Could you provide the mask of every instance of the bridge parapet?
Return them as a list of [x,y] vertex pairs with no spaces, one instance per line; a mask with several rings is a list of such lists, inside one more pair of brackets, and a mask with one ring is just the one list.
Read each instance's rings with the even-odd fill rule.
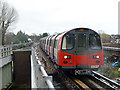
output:
[[7,88],[11,83],[12,85],[12,55],[11,57],[12,52],[12,48],[9,46],[4,46],[6,47],[0,46],[0,90],[4,88]]

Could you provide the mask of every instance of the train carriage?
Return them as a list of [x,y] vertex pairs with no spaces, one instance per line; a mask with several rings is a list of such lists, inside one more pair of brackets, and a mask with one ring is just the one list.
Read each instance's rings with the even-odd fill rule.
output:
[[56,33],[51,39],[51,45],[50,54],[51,52],[50,57],[52,59],[54,59],[54,51],[55,41],[56,37],[60,34]]
[[46,54],[49,55],[49,48],[50,40],[51,36],[49,36],[47,40],[46,50]]
[[50,36],[47,36],[45,40],[46,44],[45,42],[45,49],[44,50],[47,55],[47,49],[48,51],[47,47],[48,49],[48,40]]
[[[65,70],[78,70],[85,71],[98,70],[98,69],[102,64],[103,66],[103,51],[101,41],[100,35],[96,32],[90,29],[86,28],[76,28],[62,33],[55,36],[55,35],[50,38],[49,37],[48,48],[48,54],[56,63],[59,67]],[[45,37],[44,39],[46,39]],[[50,44],[51,43],[53,44]]]

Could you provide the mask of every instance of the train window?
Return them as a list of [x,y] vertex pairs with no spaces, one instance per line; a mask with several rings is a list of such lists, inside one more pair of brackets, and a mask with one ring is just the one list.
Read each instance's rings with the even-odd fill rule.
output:
[[72,49],[74,47],[75,39],[75,35],[73,34],[68,34],[63,37],[62,48],[64,50],[68,49]]
[[101,49],[102,47],[101,48],[101,43],[100,36],[96,34],[90,34],[89,37],[89,47],[92,49]]
[[78,47],[86,47],[86,34],[78,34]]

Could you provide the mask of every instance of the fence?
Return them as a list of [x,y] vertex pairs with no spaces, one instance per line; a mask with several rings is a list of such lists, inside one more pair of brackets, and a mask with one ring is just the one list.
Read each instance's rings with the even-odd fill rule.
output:
[[36,88],[48,88],[54,90],[54,87],[52,81],[52,76],[48,76],[45,70],[44,69],[44,65],[42,65],[37,55],[37,53],[35,49],[33,48],[32,48],[31,63],[31,77],[32,75],[31,79],[32,83],[31,81],[31,87],[35,89]]
[[7,88],[12,82],[12,57],[11,56],[12,52],[12,48],[9,46],[4,47],[0,46],[0,89]]

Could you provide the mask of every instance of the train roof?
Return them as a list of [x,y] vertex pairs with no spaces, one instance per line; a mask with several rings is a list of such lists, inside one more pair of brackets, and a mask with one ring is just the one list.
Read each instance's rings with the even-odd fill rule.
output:
[[56,33],[52,35],[47,36],[41,39],[43,39],[47,38],[48,39],[50,37],[52,37],[60,35],[60,36],[66,34],[70,32],[77,32],[81,31],[82,33],[82,31],[87,32],[92,32],[98,34],[97,32],[89,28],[85,28],[81,27],[80,28],[76,28],[66,31],[65,31],[61,33]]
[[89,32],[93,32],[97,33],[97,32],[89,28],[76,28],[69,30],[66,32],[64,33],[73,32],[77,32],[81,31],[82,33],[82,31]]

